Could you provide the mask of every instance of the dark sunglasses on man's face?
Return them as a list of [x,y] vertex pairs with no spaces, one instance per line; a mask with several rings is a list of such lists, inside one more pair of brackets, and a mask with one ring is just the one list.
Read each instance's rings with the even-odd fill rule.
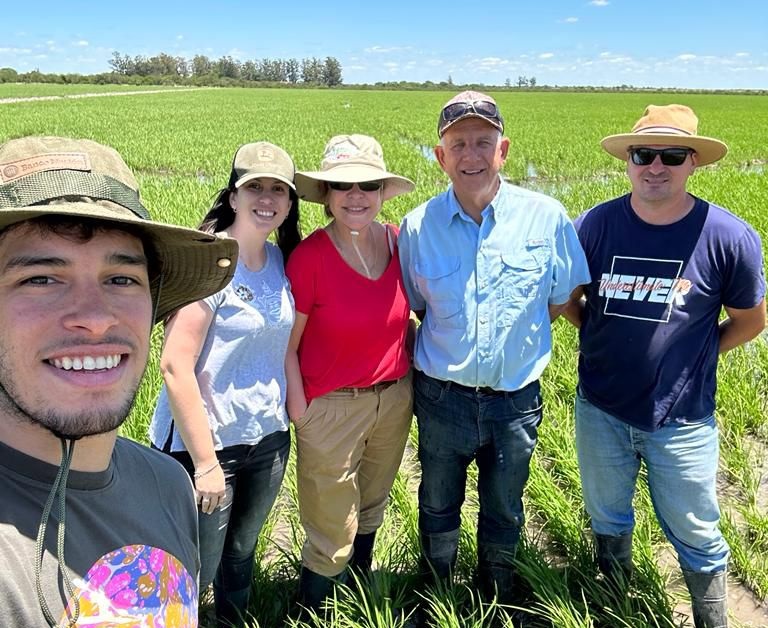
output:
[[653,163],[656,157],[659,156],[663,165],[668,166],[678,166],[683,164],[689,154],[694,151],[687,148],[673,148],[655,149],[644,147],[634,147],[629,149],[629,153],[632,163],[639,166],[647,166]]
[[458,102],[447,106],[443,109],[441,114],[444,121],[450,122],[459,118],[470,112],[472,112],[483,117],[499,120],[499,112],[495,103],[483,100],[477,100],[472,102]]
[[379,190],[383,186],[383,181],[365,181],[363,182],[328,182],[329,188],[336,191],[350,191],[356,183],[361,191],[366,192],[371,192]]

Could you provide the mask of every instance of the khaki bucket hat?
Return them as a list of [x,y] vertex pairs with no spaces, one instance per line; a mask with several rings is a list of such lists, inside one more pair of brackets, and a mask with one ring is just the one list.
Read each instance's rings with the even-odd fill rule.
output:
[[627,160],[629,148],[635,146],[664,145],[685,147],[697,152],[697,164],[701,166],[713,163],[724,157],[728,150],[727,145],[719,140],[712,138],[698,135],[698,118],[690,107],[683,105],[672,104],[663,106],[649,105],[642,116],[634,126],[631,133],[612,135],[604,138],[600,145],[611,155],[622,160]]
[[207,234],[197,230],[152,221],[147,209],[141,203],[136,179],[119,154],[112,148],[90,140],[55,137],[27,137],[11,140],[0,146],[0,231],[15,223],[47,215],[89,218],[113,224],[117,228],[126,225],[148,237],[154,245],[160,264],[160,274],[151,287],[155,300],[156,320],[161,320],[182,306],[201,299],[220,290],[228,284],[235,270],[238,250],[235,240]]
[[233,163],[233,171],[234,187],[238,188],[250,181],[257,178],[266,177],[277,179],[287,184],[295,191],[296,189],[294,182],[295,170],[294,162],[285,150],[275,145],[265,141],[260,141],[253,143],[245,144],[239,147],[235,155]]
[[382,148],[374,138],[358,134],[333,136],[326,145],[319,171],[298,171],[295,178],[300,198],[317,203],[324,203],[326,196],[326,182],[338,182],[357,183],[369,181],[384,181],[382,201],[412,191],[415,187],[413,182],[407,178],[388,172],[385,165]]

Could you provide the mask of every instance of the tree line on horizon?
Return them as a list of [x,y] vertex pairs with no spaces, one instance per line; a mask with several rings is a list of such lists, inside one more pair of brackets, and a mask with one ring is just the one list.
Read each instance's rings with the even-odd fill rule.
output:
[[73,73],[42,73],[37,69],[21,74],[11,67],[0,68],[0,82],[122,84],[145,85],[243,86],[253,85],[270,86],[336,87],[342,85],[343,80],[341,63],[335,57],[329,56],[322,60],[315,57],[300,59],[264,58],[260,60],[247,60],[242,62],[228,55],[215,59],[199,54],[189,60],[163,52],[150,57],[140,55],[132,56],[114,51],[108,63],[112,71],[88,75]]
[[93,74],[65,73],[44,73],[37,69],[27,72],[20,72],[10,67],[0,67],[0,83],[105,84],[180,86],[245,87],[277,87],[324,88],[343,87],[366,90],[429,91],[452,91],[458,89],[505,91],[623,92],[710,93],[767,94],[768,90],[754,89],[723,90],[656,87],[639,87],[627,84],[611,86],[591,85],[550,85],[539,82],[535,76],[518,75],[517,80],[507,77],[502,85],[475,83],[454,83],[451,76],[442,81],[379,81],[372,83],[344,84],[341,63],[334,57],[329,56],[322,60],[315,57],[300,59],[264,58],[260,60],[247,60],[242,62],[228,55],[213,59],[199,54],[189,59],[162,52],[150,57],[139,55],[133,57],[114,51],[108,61],[111,71]]

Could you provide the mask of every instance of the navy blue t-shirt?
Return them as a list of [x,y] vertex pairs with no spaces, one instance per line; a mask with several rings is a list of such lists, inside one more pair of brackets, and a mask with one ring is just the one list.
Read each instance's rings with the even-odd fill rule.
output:
[[756,306],[765,295],[760,238],[748,224],[726,210],[696,197],[694,208],[682,219],[670,225],[654,225],[644,222],[634,213],[627,195],[596,206],[574,221],[588,260],[592,281],[585,289],[587,302],[580,331],[579,377],[582,392],[594,406],[641,430],[653,431],[670,421],[697,422],[714,414],[719,341],[718,320],[722,305],[742,310]]

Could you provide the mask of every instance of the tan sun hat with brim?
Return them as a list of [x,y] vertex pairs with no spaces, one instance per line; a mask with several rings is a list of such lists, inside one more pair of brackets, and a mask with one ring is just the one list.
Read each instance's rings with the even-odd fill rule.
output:
[[627,160],[629,147],[654,145],[679,146],[689,148],[697,153],[697,165],[701,166],[713,163],[724,157],[728,150],[727,145],[721,141],[713,138],[697,135],[698,119],[692,109],[683,105],[671,104],[662,106],[649,105],[642,116],[634,126],[631,133],[612,135],[604,138],[601,142],[602,147],[611,155],[622,160]]
[[382,148],[374,138],[358,134],[333,136],[326,145],[319,171],[298,171],[295,178],[300,198],[317,203],[324,203],[327,195],[327,182],[337,182],[358,183],[370,181],[383,181],[382,202],[415,189],[414,183],[407,178],[388,172],[385,165]]
[[140,200],[137,181],[119,154],[113,149],[90,140],[55,137],[28,137],[11,140],[0,146],[0,231],[15,223],[43,216],[81,217],[105,222],[118,228],[125,226],[146,237],[153,243],[159,262],[159,276],[152,281],[151,292],[155,300],[156,320],[161,320],[182,306],[201,299],[222,289],[229,283],[236,267],[238,249],[236,241],[204,233],[200,231],[153,221]]
[[265,177],[277,179],[287,184],[295,191],[296,187],[294,182],[295,170],[294,162],[285,150],[275,145],[265,141],[243,144],[238,149],[233,160],[232,173],[235,188],[239,188],[246,183],[254,179]]

